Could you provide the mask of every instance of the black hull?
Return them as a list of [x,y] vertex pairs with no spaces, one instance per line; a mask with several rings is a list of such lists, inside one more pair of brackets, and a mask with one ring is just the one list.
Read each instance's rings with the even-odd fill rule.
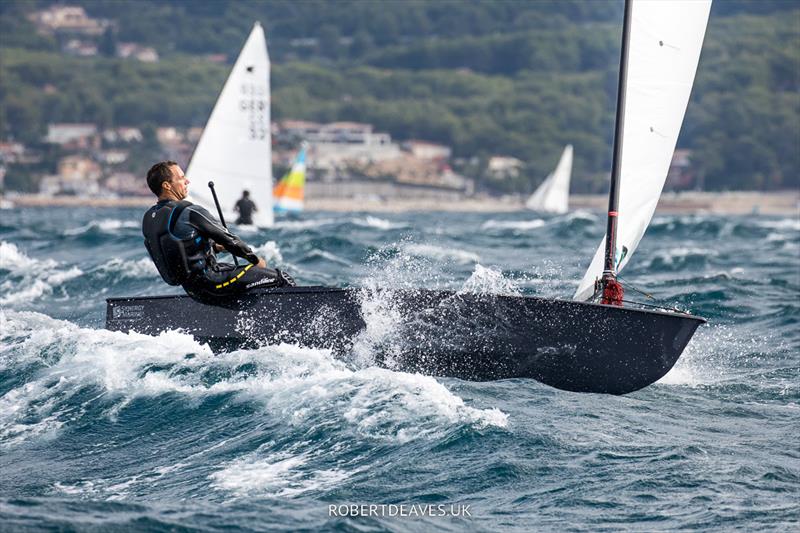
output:
[[368,292],[364,290],[302,287],[259,291],[210,305],[182,296],[108,299],[106,328],[110,330],[156,334],[164,330],[181,329],[220,351],[268,343],[287,342],[317,348],[330,348],[340,358],[350,357],[357,342],[363,342],[366,323],[363,314],[375,306],[395,317],[392,332],[383,339],[367,338],[376,364],[398,370],[477,381],[527,377],[566,391],[623,394],[633,392],[655,382],[671,369],[703,319],[689,315],[531,297],[466,294],[429,290]]

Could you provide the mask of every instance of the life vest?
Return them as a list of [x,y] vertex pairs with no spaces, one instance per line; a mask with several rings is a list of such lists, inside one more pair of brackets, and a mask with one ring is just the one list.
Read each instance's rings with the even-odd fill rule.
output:
[[194,244],[193,239],[181,239],[172,234],[181,212],[193,203],[186,201],[170,202],[159,208],[152,208],[145,213],[142,225],[145,246],[159,273],[165,282],[170,285],[181,285],[189,279],[191,271],[187,259]]

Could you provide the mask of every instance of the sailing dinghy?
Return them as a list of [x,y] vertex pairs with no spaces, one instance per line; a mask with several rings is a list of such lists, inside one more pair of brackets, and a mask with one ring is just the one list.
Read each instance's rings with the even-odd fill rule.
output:
[[[461,293],[420,289],[399,291],[314,287],[263,289],[209,305],[181,296],[107,299],[106,326],[112,330],[154,334],[178,328],[219,350],[281,342],[328,349],[346,360],[366,338],[376,363],[391,369],[480,381],[513,378],[530,378],[566,391],[620,394],[632,392],[656,382],[670,370],[704,319],[680,311],[641,308],[627,301],[616,275],[631,256],[655,209],[683,118],[695,74],[710,9],[710,0],[675,0],[668,2],[627,0],[625,9],[607,233],[573,300]],[[394,330],[377,341],[364,335],[376,301],[391,313]]]
[[558,214],[563,214],[568,211],[569,195],[569,190],[571,178],[573,155],[573,145],[567,145],[562,154],[556,169],[545,179],[528,199],[526,203],[527,208],[534,211]]
[[225,83],[187,168],[186,175],[194,185],[189,199],[203,206],[211,212],[216,212],[215,204],[209,189],[204,184],[213,180],[218,186],[216,190],[224,214],[229,220],[235,218],[233,207],[244,190],[248,190],[258,209],[252,216],[255,226],[266,227],[273,225],[272,170],[270,116],[270,65],[263,28],[256,22]]
[[304,192],[306,169],[306,159],[307,143],[304,142],[295,158],[292,166],[290,170],[275,187],[273,191],[274,201],[274,209],[275,213],[299,213],[303,211],[304,203]]

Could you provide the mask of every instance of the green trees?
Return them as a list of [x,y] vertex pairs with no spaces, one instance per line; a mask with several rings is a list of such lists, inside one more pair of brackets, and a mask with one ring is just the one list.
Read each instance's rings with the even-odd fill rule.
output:
[[[266,25],[273,65],[273,117],[323,121],[350,120],[367,122],[399,139],[418,138],[450,145],[458,158],[510,155],[525,161],[527,179],[513,185],[524,192],[550,171],[565,143],[575,145],[575,191],[591,191],[610,166],[621,13],[621,2],[334,2],[184,2],[95,0],[83,4],[91,15],[115,20],[117,31],[97,39],[109,56],[114,38],[157,47],[163,59],[155,65],[110,57],[74,58],[57,53],[56,39],[38,36],[24,15],[38,3],[5,2],[0,7],[0,136],[34,142],[41,139],[49,122],[92,122],[105,125],[160,125],[195,126],[204,124],[230,67],[203,60],[203,54],[224,52],[234,59],[255,19]],[[800,10],[787,2],[729,2],[714,7],[693,93],[678,146],[694,150],[693,161],[704,173],[706,187],[715,189],[800,187],[800,38],[796,24]]]

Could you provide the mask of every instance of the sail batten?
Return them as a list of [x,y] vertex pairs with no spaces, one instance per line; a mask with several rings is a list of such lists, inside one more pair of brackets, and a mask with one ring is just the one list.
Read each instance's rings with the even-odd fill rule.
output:
[[273,224],[271,135],[270,128],[270,65],[263,28],[256,22],[219,96],[190,162],[186,174],[192,183],[190,199],[215,212],[214,204],[210,192],[206,187],[207,181],[215,181],[217,193],[224,213],[230,217],[234,217],[233,208],[243,190],[248,190],[258,209],[253,215],[255,225],[265,227]]
[[[711,0],[673,0],[666,2],[631,0],[632,15],[628,49],[626,91],[622,139],[617,141],[623,144],[619,182],[619,198],[616,243],[616,250],[628,249],[615,271],[621,271],[630,259],[651,220],[661,194],[683,120],[694,80],[710,11]],[[576,293],[574,299],[586,299],[594,293],[594,281],[603,274],[605,243],[604,237]]]

